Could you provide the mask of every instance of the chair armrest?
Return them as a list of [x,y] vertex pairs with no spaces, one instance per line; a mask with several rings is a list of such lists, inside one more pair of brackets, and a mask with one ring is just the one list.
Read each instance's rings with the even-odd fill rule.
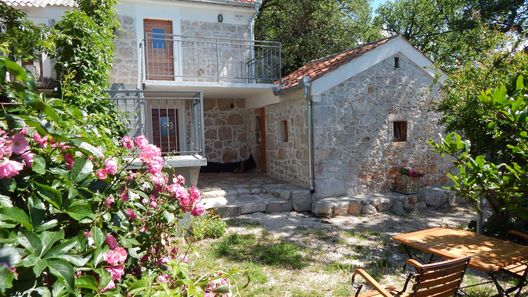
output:
[[528,240],[528,234],[515,230],[511,230],[507,232],[509,233],[507,234],[512,235],[525,240]]
[[391,294],[384,288],[363,269],[357,269],[354,273],[352,277],[352,282],[354,281],[354,277],[357,275],[361,276],[370,286],[384,297],[393,297],[393,295]]
[[423,264],[413,259],[408,259],[407,258],[406,263],[414,267],[418,270],[422,269],[423,268]]

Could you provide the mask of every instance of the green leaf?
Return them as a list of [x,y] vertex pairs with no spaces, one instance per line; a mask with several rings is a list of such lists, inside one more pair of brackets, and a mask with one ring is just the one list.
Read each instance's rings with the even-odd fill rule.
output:
[[78,244],[77,240],[73,239],[69,239],[55,246],[51,249],[49,251],[46,255],[46,257],[51,257],[59,255],[64,255],[73,248],[78,245]]
[[0,292],[5,292],[5,290],[13,287],[12,283],[14,278],[14,274],[6,267],[2,265],[0,265]]
[[100,228],[96,227],[93,227],[91,230],[91,236],[93,237],[96,248],[101,247],[104,242],[105,238],[104,234],[103,233]]
[[6,208],[0,209],[0,214],[4,215],[2,217],[1,215],[2,220],[5,220],[15,222],[20,224],[26,229],[32,232],[33,228],[33,227],[30,221],[29,217],[25,211],[17,207],[12,207],[10,208]]
[[8,208],[13,207],[11,199],[9,196],[1,195],[0,193],[0,208]]
[[39,225],[35,230],[36,232],[40,232],[53,228],[58,225],[58,220],[54,219],[51,220],[46,222]]
[[13,266],[17,265],[20,261],[21,257],[17,249],[11,246],[2,246],[4,247],[0,247],[0,263],[4,263],[8,265],[9,266]]
[[97,281],[94,277],[89,275],[85,275],[85,276],[80,277],[75,280],[75,286],[77,287],[89,289],[95,291],[99,290],[98,289],[97,284],[98,286]]
[[55,232],[42,232],[39,236],[43,245],[41,256],[44,256],[53,246],[57,241],[64,239],[64,232],[65,231],[62,230]]
[[76,203],[70,206],[66,211],[67,214],[74,219],[78,221],[84,218],[88,218],[93,219],[95,215],[92,211],[90,206],[85,202],[76,202]]
[[62,197],[60,191],[49,186],[35,182],[34,181],[35,186],[39,189],[38,194],[49,203],[59,210],[61,209],[62,203]]
[[32,171],[38,174],[44,174],[46,170],[46,163],[43,157],[36,155],[38,156],[34,156],[33,160]]
[[22,231],[17,237],[17,242],[23,246],[27,249],[31,251],[36,255],[40,255],[43,247],[43,245],[39,237],[35,234],[31,232],[27,231]]
[[64,260],[75,266],[80,267],[85,266],[86,264],[90,259],[90,257],[83,258],[82,256],[78,255],[65,254],[63,255],[59,255],[51,257],[49,258],[60,259]]
[[522,75],[519,75],[516,82],[516,90],[519,90],[524,89],[524,84],[523,79],[524,79]]
[[64,280],[66,285],[70,290],[73,288],[74,284],[74,267],[69,263],[64,260],[58,259],[50,259],[52,260],[48,260],[48,265],[50,272],[58,278]]
[[77,159],[74,164],[72,169],[70,173],[70,179],[76,183],[81,181],[88,176],[93,173],[93,163],[88,159]]
[[40,259],[33,267],[33,271],[35,275],[35,276],[39,277],[46,268],[48,266],[48,262],[44,259]]

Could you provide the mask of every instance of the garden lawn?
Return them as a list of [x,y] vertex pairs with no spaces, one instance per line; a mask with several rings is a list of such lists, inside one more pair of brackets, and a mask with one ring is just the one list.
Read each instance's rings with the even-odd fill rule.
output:
[[[402,268],[406,255],[401,247],[394,243],[390,238],[395,234],[428,227],[443,226],[462,228],[474,217],[474,212],[464,208],[455,208],[438,212],[428,211],[406,217],[383,214],[365,217],[342,217],[327,219],[321,219],[298,213],[267,214],[257,213],[227,220],[228,228],[226,233],[222,238],[202,240],[196,243],[196,266],[203,271],[224,270],[236,266],[247,272],[245,276],[238,277],[239,292],[241,296],[352,296],[355,290],[350,283],[351,273],[357,268],[365,268],[372,276],[383,284],[395,284],[400,288],[411,268],[404,272]],[[496,292],[493,286],[487,285],[467,289],[468,296],[481,297],[492,296]],[[487,279],[481,274],[470,269],[464,280],[464,285],[479,283]],[[528,296],[527,291],[521,296]],[[245,286],[247,282],[249,276],[249,285]]]

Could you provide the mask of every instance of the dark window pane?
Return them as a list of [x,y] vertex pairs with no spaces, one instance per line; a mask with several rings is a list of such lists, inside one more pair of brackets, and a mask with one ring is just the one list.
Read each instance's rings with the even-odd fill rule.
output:
[[165,34],[164,36],[165,30],[162,28],[152,28],[152,36],[153,48],[162,49],[166,48],[165,47],[165,43],[164,38],[165,40]]

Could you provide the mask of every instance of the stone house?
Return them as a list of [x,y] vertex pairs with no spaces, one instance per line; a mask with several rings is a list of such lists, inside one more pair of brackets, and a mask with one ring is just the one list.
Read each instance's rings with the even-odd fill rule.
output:
[[[253,23],[259,4],[257,0],[121,0],[116,8],[122,25],[116,40],[116,54],[111,77],[113,85],[106,100],[115,100],[117,106],[129,120],[131,134],[143,134],[169,154],[167,163],[196,180],[199,168],[210,162],[224,163],[242,161],[252,154],[256,160],[258,169],[271,177],[312,189],[314,198],[320,198],[381,192],[389,189],[401,166],[410,166],[425,173],[425,182],[430,185],[446,183],[444,174],[448,164],[431,151],[427,141],[443,131],[437,123],[438,115],[431,111],[431,103],[439,91],[432,62],[400,36],[393,36],[311,62],[281,79],[281,55],[280,42],[254,40]],[[67,11],[75,8],[74,0],[4,0],[9,4],[21,9],[35,22],[52,25]],[[53,62],[44,55],[33,67],[39,77],[53,77]]]

